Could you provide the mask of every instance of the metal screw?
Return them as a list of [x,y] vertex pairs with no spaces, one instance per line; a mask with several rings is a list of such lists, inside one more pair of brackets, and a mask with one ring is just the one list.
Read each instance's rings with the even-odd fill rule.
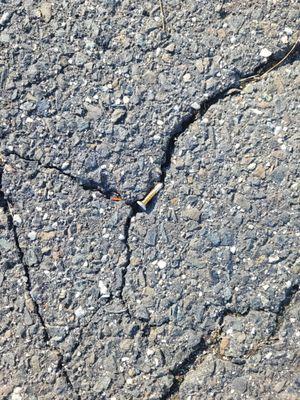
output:
[[155,186],[142,201],[137,201],[137,203],[145,212],[146,210],[147,204],[151,201],[154,196],[162,189],[163,185],[161,182],[159,184],[158,182]]

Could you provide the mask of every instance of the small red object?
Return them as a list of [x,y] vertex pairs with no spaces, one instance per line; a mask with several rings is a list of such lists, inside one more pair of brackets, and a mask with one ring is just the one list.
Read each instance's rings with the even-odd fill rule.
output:
[[114,196],[110,199],[113,201],[117,201],[115,202],[122,201],[122,198],[117,196]]

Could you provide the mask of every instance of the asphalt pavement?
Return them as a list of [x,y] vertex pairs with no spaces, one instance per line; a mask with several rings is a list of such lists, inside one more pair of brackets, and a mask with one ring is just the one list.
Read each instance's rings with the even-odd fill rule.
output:
[[[75,399],[82,400],[191,400],[204,399],[227,400],[295,400],[299,398],[299,184],[299,5],[297,1],[190,1],[169,0],[139,2],[126,0],[26,1],[3,1],[0,6],[0,99],[1,103],[0,152],[0,398],[11,400]],[[147,204],[145,197],[158,183],[160,189]],[[137,202],[144,201],[146,211]]]

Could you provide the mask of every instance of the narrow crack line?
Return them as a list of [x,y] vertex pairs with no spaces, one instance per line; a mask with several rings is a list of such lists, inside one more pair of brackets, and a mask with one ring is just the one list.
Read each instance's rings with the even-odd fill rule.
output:
[[278,335],[281,328],[284,322],[284,316],[299,291],[299,284],[295,284],[286,290],[286,294],[284,299],[279,306],[279,310],[276,314],[274,331],[272,333],[268,338],[256,344],[256,348],[251,350],[243,357],[248,358],[252,356],[258,352],[263,347],[271,344],[278,339]]
[[[299,55],[300,51],[299,39],[295,44],[277,52],[272,55],[267,63],[263,63],[255,67],[253,71],[250,73],[240,77],[238,83],[233,84],[222,91],[217,93],[200,104],[200,110],[195,110],[191,109],[174,128],[169,135],[165,147],[165,155],[161,167],[161,175],[160,182],[165,183],[166,174],[170,167],[175,148],[176,140],[197,120],[203,117],[210,108],[212,106],[228,97],[235,96],[241,89],[244,85],[253,79],[257,79],[259,77],[265,77],[267,73],[274,69],[293,62]],[[287,53],[278,63],[278,59],[282,52]]]
[[50,337],[44,320],[42,315],[38,304],[34,298],[31,293],[32,286],[29,268],[24,259],[24,253],[21,247],[16,227],[13,221],[13,217],[10,210],[10,204],[5,195],[2,188],[3,164],[0,167],[0,206],[2,207],[7,219],[8,230],[12,232],[16,250],[19,260],[19,261],[23,268],[24,275],[26,279],[26,283],[25,288],[33,305],[34,312],[37,318],[41,325],[43,333],[43,340],[47,348],[55,351],[58,357],[57,370],[61,372],[65,379],[70,389],[73,390],[73,386],[65,369],[62,362],[63,358],[60,352],[56,348],[52,349],[50,345]]
[[[205,115],[212,106],[228,97],[235,96],[240,90],[243,81],[253,76],[261,76],[265,75],[274,68],[293,62],[298,55],[299,51],[298,41],[297,43],[273,54],[267,63],[263,63],[255,67],[251,73],[240,77],[238,83],[233,84],[222,91],[217,93],[212,97],[201,103],[200,110],[190,110],[173,129],[169,134],[165,145],[164,156],[160,166],[161,174],[159,182],[165,184],[166,176],[171,164],[175,149],[177,139],[189,129],[190,125]],[[124,229],[125,243],[127,250],[127,258],[122,277],[121,299],[124,305],[126,304],[124,300],[123,292],[126,284],[126,276],[131,260],[131,252],[129,244],[129,235],[132,219],[139,212],[143,211],[137,206],[136,201],[127,201],[126,204],[130,206],[132,210],[125,223]],[[278,63],[278,58],[283,52],[286,52],[283,62]],[[157,182],[151,182],[152,187]]]
[[[240,79],[241,86],[244,86],[250,82],[259,80],[265,76],[265,75],[274,70],[285,64],[293,62],[299,55],[300,49],[300,35],[292,46],[291,44],[285,48],[278,51],[272,54],[269,59],[265,64],[257,66],[252,73],[247,75]],[[282,52],[284,54],[282,57]]]
[[[166,176],[171,164],[175,149],[177,138],[188,130],[190,126],[198,119],[202,118],[211,107],[227,97],[235,95],[245,83],[265,76],[269,72],[280,66],[293,62],[299,55],[299,41],[287,49],[286,54],[280,62],[278,62],[278,55],[283,53],[281,50],[273,54],[269,61],[256,67],[253,72],[243,77],[240,77],[238,85],[233,85],[223,91],[218,93],[202,103],[199,111],[190,111],[173,130],[168,139],[166,144],[164,161],[161,165],[161,181],[164,185]],[[220,317],[217,338],[212,335],[217,331],[212,332],[208,345],[203,338],[200,342],[188,357],[183,360],[178,367],[169,372],[174,376],[173,385],[159,400],[167,400],[173,398],[179,391],[181,385],[187,374],[193,367],[199,356],[205,352],[211,352],[214,347],[219,343],[223,322],[226,315],[235,314],[229,310],[225,310]],[[279,331],[279,317],[282,316],[286,308],[290,303],[294,295],[299,290],[299,286],[296,285],[286,291],[285,300],[280,304],[278,313],[276,313],[276,327],[275,332]],[[252,310],[248,309],[243,316],[247,315]],[[129,229],[131,222],[129,221]]]
[[8,156],[13,155],[24,161],[28,162],[32,162],[37,163],[39,167],[50,170],[54,170],[63,175],[69,178],[85,190],[90,191],[99,192],[107,199],[111,199],[112,195],[118,194],[118,191],[114,188],[105,189],[101,183],[89,178],[84,178],[65,171],[60,167],[55,165],[49,164],[44,164],[40,161],[29,157],[23,156],[14,150],[5,150],[4,156]]
[[172,398],[175,394],[179,392],[180,386],[184,380],[186,375],[190,370],[199,356],[208,350],[208,346],[202,338],[198,345],[194,347],[193,351],[175,368],[169,372],[173,375],[174,379],[172,386],[168,390],[168,391],[161,396],[158,400],[167,400]]
[[[219,359],[230,361],[230,358],[225,358],[220,355],[218,348],[218,346],[222,338],[222,335],[224,320],[227,316],[234,316],[237,318],[245,317],[252,311],[257,311],[253,309],[249,309],[244,313],[242,314],[234,312],[230,310],[224,310],[220,318],[217,328],[213,331],[208,339],[202,339],[201,341],[187,358],[182,361],[181,364],[170,372],[174,377],[174,382],[168,392],[161,397],[160,400],[166,400],[171,399],[175,394],[179,392],[181,384],[182,384],[187,374],[195,365],[201,355],[214,353]],[[275,340],[282,325],[284,315],[286,311],[299,291],[299,285],[295,284],[288,289],[286,291],[284,300],[280,303],[278,312],[276,313],[275,328],[271,335],[267,339],[260,342],[252,349],[243,356],[244,360],[256,354],[263,347],[271,344]],[[261,310],[259,311],[263,312],[266,310]]]
[[[282,63],[278,63],[278,59],[274,60],[283,51],[281,50],[271,56],[270,61],[257,66],[252,72],[239,78],[238,84],[233,84],[200,104],[200,111],[190,110],[173,129],[168,136],[164,151],[165,155],[161,164],[161,173],[160,182],[165,183],[166,176],[171,164],[172,158],[174,154],[176,142],[179,136],[186,132],[192,123],[198,119],[202,118],[211,107],[227,97],[235,95],[241,88],[246,78],[250,80],[254,76],[262,76],[278,66],[282,66],[293,61],[298,55],[300,46],[296,45],[291,52],[292,46],[290,47],[288,55]],[[169,399],[179,391],[181,383],[184,381],[186,375],[191,369],[200,355],[209,350],[216,344],[216,338],[208,345],[203,338],[198,345],[193,350],[176,368],[169,372],[174,375],[174,382],[170,389],[160,399],[165,400]],[[106,198],[110,199],[113,194],[119,192],[101,188],[99,183],[91,180],[86,180],[63,171],[60,167],[48,164],[43,165],[40,161],[24,157],[12,150],[9,154],[13,154],[21,159],[28,161],[35,162],[43,168],[56,170],[60,173],[67,176],[76,182],[85,190],[92,190],[101,192]],[[125,264],[122,274],[122,282],[120,295],[120,299],[125,306],[126,304],[123,293],[126,283],[126,277],[131,260],[132,253],[130,248],[129,241],[130,231],[132,220],[140,210],[138,208],[135,201],[128,201],[124,203],[131,207],[131,211],[124,225],[124,231],[125,243],[127,251]],[[28,289],[30,294],[30,289],[31,285],[28,267],[23,261],[23,254],[18,242],[18,236],[15,228],[16,235],[16,243],[25,272],[29,278]],[[61,357],[60,366],[66,377],[66,381],[73,387],[64,368],[62,355],[59,353]],[[47,341],[49,341],[49,336],[42,317],[39,312],[37,304],[37,313],[46,332]],[[220,318],[220,328],[225,317],[223,314]],[[287,303],[290,302],[294,294],[293,289]],[[130,317],[135,317],[130,315],[128,308],[126,305],[127,312]],[[282,310],[284,311],[286,304],[282,304]],[[8,205],[7,199],[6,204]]]
[[126,308],[128,314],[131,318],[131,315],[128,307],[124,298],[124,291],[126,283],[126,277],[131,260],[132,251],[131,250],[129,243],[130,230],[131,226],[132,220],[136,215],[139,210],[137,205],[133,204],[132,206],[131,204],[131,209],[130,213],[127,218],[124,225],[124,240],[126,248],[126,261],[124,266],[122,270],[122,284],[120,294],[120,298],[122,302]]
[[165,155],[162,163],[160,167],[161,171],[161,175],[160,182],[165,183],[166,176],[171,164],[172,159],[175,149],[176,144],[176,140],[189,129],[190,125],[194,123],[197,120],[203,117],[209,109],[209,108],[225,98],[236,94],[231,92],[232,89],[237,89],[238,86],[231,85],[231,86],[218,93],[202,103],[200,106],[200,110],[192,110],[186,115],[182,119],[174,128],[171,133],[170,133],[165,146]]
[[283,317],[286,311],[293,299],[295,297],[299,290],[299,285],[300,284],[296,283],[290,287],[285,289],[285,295],[283,300],[278,304],[278,312],[265,309],[253,309],[249,307],[248,307],[246,311],[242,313],[236,312],[233,310],[228,308],[224,310],[220,316],[219,325],[221,329],[223,328],[224,320],[227,316],[232,316],[238,318],[242,318],[246,317],[249,313],[253,311],[262,312],[268,312],[276,316],[277,319]]

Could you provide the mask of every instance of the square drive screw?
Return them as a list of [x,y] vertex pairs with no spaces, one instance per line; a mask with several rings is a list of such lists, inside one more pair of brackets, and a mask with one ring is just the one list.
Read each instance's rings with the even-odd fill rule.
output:
[[151,201],[154,196],[162,189],[163,185],[161,182],[159,184],[158,182],[155,186],[142,201],[137,201],[137,203],[145,212],[146,210],[147,204]]

